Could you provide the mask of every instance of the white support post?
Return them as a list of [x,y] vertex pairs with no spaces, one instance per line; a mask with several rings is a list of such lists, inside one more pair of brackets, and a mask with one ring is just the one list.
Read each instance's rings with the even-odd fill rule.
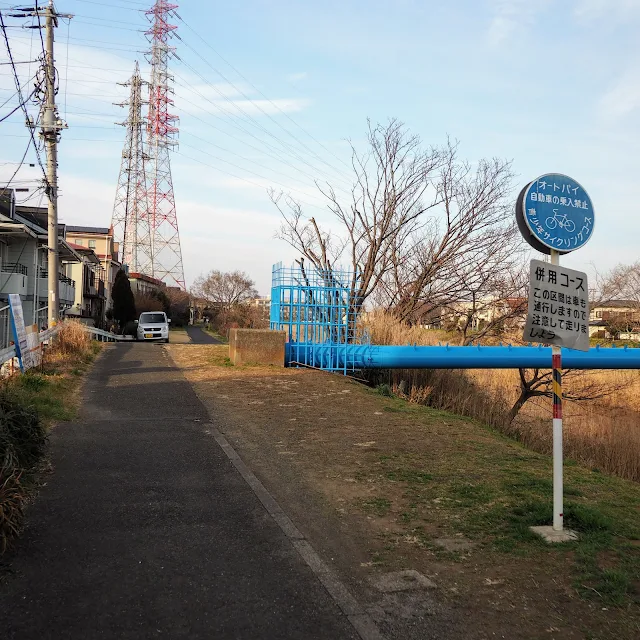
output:
[[[552,345],[552,374],[553,396],[553,531],[563,532],[563,432],[562,409],[562,364],[561,347]],[[551,264],[559,266],[559,252],[551,249]]]

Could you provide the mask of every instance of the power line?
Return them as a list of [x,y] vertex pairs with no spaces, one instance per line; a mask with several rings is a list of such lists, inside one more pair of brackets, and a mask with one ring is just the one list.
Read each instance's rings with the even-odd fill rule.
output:
[[[181,60],[181,62],[199,77],[221,97],[225,101],[229,103],[247,117],[245,118],[239,115],[223,109],[200,91],[194,87],[190,87],[186,85],[180,85],[185,88],[194,92],[225,114],[230,117],[250,125],[253,124],[258,129],[272,138],[282,146],[282,149],[277,148],[272,144],[259,138],[253,133],[240,124],[231,122],[232,126],[249,135],[260,143],[279,153],[286,152],[296,160],[304,164],[317,174],[322,175],[323,172],[309,162],[295,150],[261,125],[245,111],[226,96],[214,85],[205,78],[190,65]],[[177,74],[174,75],[181,77]]]
[[[29,115],[26,106],[25,101],[23,100],[21,87],[16,67],[13,63],[13,55],[6,30],[2,11],[0,11],[0,24],[3,34],[7,51],[12,67],[14,78],[16,88],[20,104],[25,116],[25,121],[29,123]],[[38,147],[36,142],[33,128],[29,126],[30,141],[32,142],[38,163],[42,171],[45,184],[46,184],[49,191],[51,189],[42,161]],[[21,162],[11,178],[13,179],[24,162],[28,148],[28,146]]]
[[[0,123],[5,121],[7,119],[17,111],[22,108],[22,104],[20,103],[11,111],[6,115],[0,118]],[[33,89],[35,90],[28,96],[27,100],[30,100],[35,94],[37,89]]]
[[[0,105],[0,108],[4,107],[5,105],[17,95],[18,95],[18,91],[14,91],[10,97],[4,102]],[[21,87],[22,91],[31,81],[35,79],[35,76],[31,76]],[[9,89],[2,89],[2,91],[12,91]]]
[[[110,8],[115,8],[140,12],[144,11],[144,9],[138,9],[131,7],[125,6],[118,4],[100,2],[93,0],[76,0],[82,2],[85,4],[91,4],[103,6],[106,6]],[[133,4],[139,4],[143,5],[148,6],[147,3],[142,3],[130,2]]]
[[[351,167],[319,141],[270,99],[232,64],[223,56],[206,40],[198,33],[178,14],[174,11],[175,16],[199,39],[256,91],[286,117],[290,121],[344,165],[347,169],[351,170]],[[335,170],[335,168],[310,149],[294,135],[283,127],[268,114],[264,113],[284,130],[295,138],[301,144],[310,151],[323,162]],[[230,82],[226,77],[211,65],[191,47],[181,39],[184,44],[191,49],[212,68],[228,82]]]
[[[252,185],[259,187],[261,189],[265,189],[264,185],[242,177],[211,164],[204,162],[200,159],[194,158],[185,154],[180,151],[176,151],[177,154],[192,161],[208,167]],[[322,207],[300,199],[300,202],[314,208],[324,211],[327,211]],[[292,189],[284,185],[279,185],[288,190],[299,191],[295,189]],[[254,174],[263,179],[270,180],[259,175],[260,174]]]

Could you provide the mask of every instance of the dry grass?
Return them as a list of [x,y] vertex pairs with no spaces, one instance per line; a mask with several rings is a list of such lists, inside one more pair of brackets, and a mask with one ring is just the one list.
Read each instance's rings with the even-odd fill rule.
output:
[[[411,401],[478,419],[505,433],[518,439],[534,450],[544,453],[551,452],[551,428],[552,406],[548,398],[533,398],[527,402],[514,422],[508,423],[508,412],[519,395],[519,379],[517,370],[398,370],[383,372],[374,381],[388,384],[395,393],[406,397]],[[606,398],[576,402],[565,401],[564,455],[587,466],[640,482],[640,371],[588,371],[566,382],[568,388],[611,387],[619,389],[616,393]],[[444,332],[404,326],[389,316],[379,315],[368,319],[367,328],[375,344],[407,344],[430,345],[448,342],[451,337]]]
[[73,355],[77,357],[82,355],[91,351],[91,340],[90,336],[81,323],[75,320],[69,320],[64,322],[56,336],[49,352],[51,356],[61,355],[62,356]]

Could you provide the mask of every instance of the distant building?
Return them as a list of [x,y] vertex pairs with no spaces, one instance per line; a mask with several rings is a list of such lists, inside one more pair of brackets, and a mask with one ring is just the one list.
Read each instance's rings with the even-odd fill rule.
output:
[[87,226],[76,226],[66,225],[66,236],[69,241],[77,245],[93,250],[99,259],[104,273],[105,301],[106,309],[112,308],[112,300],[111,293],[116,274],[121,267],[118,257],[119,244],[114,241],[112,228]]
[[134,295],[139,294],[145,295],[165,290],[166,286],[164,282],[160,280],[144,274],[132,272],[128,274],[130,285],[131,283],[131,288]]
[[269,318],[270,313],[271,301],[271,297],[259,297],[252,299],[248,300],[246,303],[253,307],[258,308],[261,318]]
[[590,312],[589,331],[590,337],[610,339],[616,339],[640,341],[640,301],[628,300],[608,300],[591,304]]

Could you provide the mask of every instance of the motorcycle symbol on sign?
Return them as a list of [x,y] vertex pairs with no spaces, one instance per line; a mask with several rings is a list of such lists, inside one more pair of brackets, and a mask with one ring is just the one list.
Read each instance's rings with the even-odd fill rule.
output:
[[548,217],[545,222],[546,226],[550,229],[554,229],[557,227],[564,229],[569,233],[575,232],[575,223],[567,217],[566,213],[564,214],[559,214],[557,209],[553,209],[554,216]]

